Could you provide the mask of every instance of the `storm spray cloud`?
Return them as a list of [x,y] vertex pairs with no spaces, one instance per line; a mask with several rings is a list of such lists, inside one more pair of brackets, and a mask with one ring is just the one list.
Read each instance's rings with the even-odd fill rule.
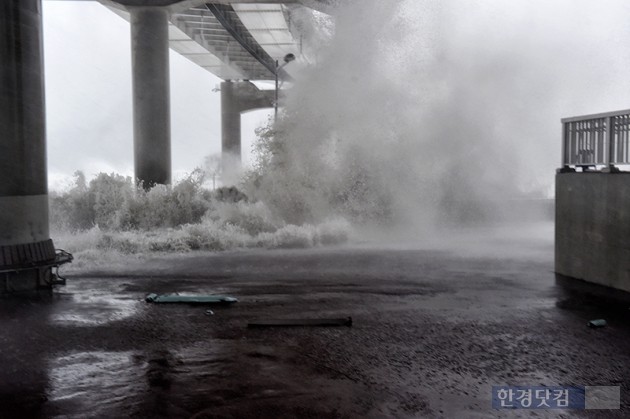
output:
[[284,117],[276,126],[278,141],[273,147],[278,171],[262,183],[262,198],[281,209],[296,222],[339,214],[369,221],[388,219],[422,226],[431,225],[442,216],[468,210],[483,213],[498,202],[532,196],[550,196],[560,152],[560,117],[626,108],[630,90],[624,73],[630,63],[628,53],[621,47],[630,36],[630,31],[624,21],[630,9],[621,1],[590,2],[583,0],[508,2],[496,0],[474,1],[368,1],[345,2],[335,17],[335,34],[318,54],[318,64],[304,71],[289,94]]

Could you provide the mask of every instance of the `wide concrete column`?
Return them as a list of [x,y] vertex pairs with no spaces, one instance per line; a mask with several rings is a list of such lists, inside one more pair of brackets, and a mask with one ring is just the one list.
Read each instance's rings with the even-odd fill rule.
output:
[[222,124],[221,128],[222,140],[222,166],[224,183],[233,183],[241,168],[241,111],[235,90],[238,82],[225,81],[221,83],[221,120]]
[[168,9],[160,7],[129,7],[131,26],[131,39],[133,83],[134,150],[135,177],[144,182],[145,187],[157,184],[171,184],[171,152],[169,55],[168,32]]
[[274,99],[274,90],[260,90],[249,81],[226,81],[221,83],[221,104],[222,126],[222,161],[224,182],[231,183],[237,181],[241,168],[241,113],[257,109],[273,107]]
[[[54,258],[54,248],[49,234],[45,126],[43,57],[41,0],[3,0],[0,4],[0,270],[28,266]],[[13,287],[19,289],[32,288],[37,285],[37,279],[30,274],[6,274],[21,280]]]

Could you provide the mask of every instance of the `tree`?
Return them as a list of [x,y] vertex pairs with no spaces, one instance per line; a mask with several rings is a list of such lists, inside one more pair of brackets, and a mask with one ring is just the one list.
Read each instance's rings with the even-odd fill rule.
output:
[[221,177],[222,169],[222,162],[220,154],[213,154],[207,156],[204,158],[203,169],[208,176],[212,178],[212,189],[215,190],[216,188],[216,179]]

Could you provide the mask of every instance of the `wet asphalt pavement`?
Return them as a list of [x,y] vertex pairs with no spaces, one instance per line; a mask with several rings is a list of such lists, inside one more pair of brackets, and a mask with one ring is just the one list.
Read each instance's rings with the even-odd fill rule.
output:
[[[630,407],[626,399],[630,382],[630,334],[628,305],[614,304],[556,281],[553,271],[553,229],[549,224],[512,232],[502,229],[473,231],[454,240],[436,240],[437,244],[367,245],[301,250],[254,250],[219,253],[195,253],[137,261],[105,271],[76,272],[69,276],[68,285],[40,298],[0,300],[0,418],[52,417],[84,418],[88,417],[259,418],[390,417],[402,418],[571,417],[616,418],[630,417]],[[554,410],[500,411],[491,409],[491,385],[621,385],[622,410],[599,411]],[[212,307],[213,315],[206,314],[208,307],[146,304],[143,297],[149,293],[219,293],[237,297],[240,302],[228,307]],[[353,316],[353,327],[323,328],[247,329],[248,320],[269,318],[316,318]],[[610,324],[601,330],[586,327],[587,320],[604,317]]]

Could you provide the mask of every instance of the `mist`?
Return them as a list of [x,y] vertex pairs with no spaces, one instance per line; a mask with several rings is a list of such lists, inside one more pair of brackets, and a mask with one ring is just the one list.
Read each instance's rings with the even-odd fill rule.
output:
[[[621,21],[630,7],[617,0],[594,5],[586,1],[533,2],[514,4],[496,1],[374,1],[342,2],[333,17],[303,10],[291,14],[304,33],[305,59],[289,65],[303,65],[288,89],[278,120],[260,129],[252,153],[257,162],[237,186],[250,200],[226,203],[220,194],[205,191],[196,175],[146,195],[135,191],[133,181],[100,175],[88,186],[83,181],[51,200],[52,228],[63,233],[61,243],[70,250],[109,249],[124,253],[161,251],[224,250],[236,248],[302,248],[347,242],[400,243],[426,241],[425,245],[441,246],[434,237],[454,238],[459,230],[462,241],[475,242],[479,235],[465,230],[470,226],[494,224],[514,225],[513,235],[522,235],[530,229],[515,225],[524,221],[547,221],[541,230],[550,239],[554,174],[560,159],[560,121],[561,117],[626,108],[629,83],[623,75],[630,62],[622,41],[630,38],[630,29]],[[94,201],[118,203],[93,207]]]
[[507,202],[553,196],[554,174],[560,159],[560,117],[627,108],[629,81],[623,76],[630,62],[624,40],[630,39],[630,29],[624,20],[630,6],[621,1],[531,1],[527,2],[481,1],[381,1],[343,2],[334,18],[334,34],[316,50],[318,63],[304,70],[288,93],[285,109],[265,147],[274,157],[264,159],[258,196],[295,223],[323,219],[334,213],[364,224],[382,223],[425,228],[468,212],[491,218]]

